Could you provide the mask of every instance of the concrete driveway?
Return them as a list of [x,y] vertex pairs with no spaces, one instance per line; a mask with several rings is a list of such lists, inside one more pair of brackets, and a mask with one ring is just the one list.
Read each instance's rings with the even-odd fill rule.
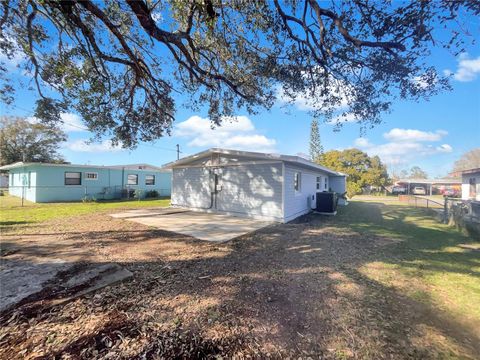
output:
[[127,211],[110,215],[115,218],[120,218],[161,229],[194,237],[198,239],[216,242],[224,242],[243,235],[261,229],[273,223],[271,222],[221,214],[190,211],[185,209],[161,208],[156,209],[140,209]]

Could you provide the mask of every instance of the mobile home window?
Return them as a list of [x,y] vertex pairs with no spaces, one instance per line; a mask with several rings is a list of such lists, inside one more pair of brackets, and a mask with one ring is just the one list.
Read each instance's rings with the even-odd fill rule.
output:
[[295,191],[299,192],[301,189],[301,174],[300,172],[296,172],[294,176],[294,187]]
[[85,179],[90,180],[97,180],[98,178],[98,173],[94,172],[86,172],[85,175]]
[[321,189],[321,177],[316,177],[316,189],[319,190]]
[[129,174],[127,178],[127,185],[138,185],[138,175],[136,174]]
[[65,172],[65,185],[81,185],[81,172]]
[[153,175],[146,175],[145,178],[145,185],[155,185],[155,176]]

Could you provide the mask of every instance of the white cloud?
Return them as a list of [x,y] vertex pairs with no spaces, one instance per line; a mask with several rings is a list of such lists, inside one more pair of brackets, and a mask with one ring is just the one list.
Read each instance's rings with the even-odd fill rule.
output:
[[362,147],[367,147],[371,146],[371,144],[368,139],[361,137],[362,138],[357,138],[354,142],[355,146]]
[[457,70],[454,72],[448,69],[444,70],[444,75],[448,76],[453,74],[453,78],[458,81],[463,82],[467,82],[475,80],[480,72],[480,56],[473,59],[469,58],[468,53],[462,53],[459,58]]
[[441,140],[444,136],[448,134],[445,130],[438,130],[434,132],[428,132],[419,130],[411,129],[406,129],[394,128],[388,132],[383,135],[385,139],[392,141],[398,142],[419,141],[437,141]]
[[223,118],[222,125],[212,129],[212,122],[208,119],[197,116],[193,116],[188,119],[176,125],[173,135],[191,139],[188,143],[189,146],[198,147],[219,147],[243,150],[266,152],[274,152],[276,141],[263,135],[259,134],[251,120],[245,116],[239,116],[228,118]]
[[121,145],[114,146],[110,140],[104,140],[99,143],[91,143],[86,139],[81,139],[70,142],[67,142],[64,146],[64,148],[74,151],[79,152],[87,152],[91,153],[100,152],[115,152],[122,151]]
[[88,131],[88,130],[83,124],[81,119],[79,115],[72,113],[62,113],[60,117],[63,122],[62,126],[61,126],[64,131],[68,132]]
[[443,144],[441,145],[436,147],[436,150],[439,152],[449,153],[453,151],[453,147],[448,144]]
[[[62,123],[60,127],[63,131],[68,133],[71,132],[76,132],[89,131],[83,124],[81,119],[79,115],[72,113],[61,113],[60,116]],[[37,118],[32,116],[25,119],[32,124],[38,123],[41,121]]]
[[358,138],[354,141],[354,145],[358,147],[372,156],[375,155],[379,156],[382,161],[388,165],[397,165],[408,164],[421,157],[432,156],[437,154],[453,152],[453,148],[448,144],[443,144],[436,146],[431,144],[440,140],[447,135],[447,131],[439,130],[433,132],[429,132],[412,129],[403,129],[395,128],[382,135],[388,142],[381,144],[376,144],[372,143],[366,138]]
[[353,90],[345,81],[339,80],[329,76],[328,81],[328,92],[333,97],[337,97],[338,101],[332,103],[326,100],[332,100],[320,94],[320,85],[316,94],[310,91],[292,93],[294,100],[280,85],[276,89],[276,94],[277,102],[282,105],[288,104],[292,104],[298,109],[304,111],[309,111],[316,110],[321,108],[337,110],[347,109],[350,99],[349,93],[353,92]]

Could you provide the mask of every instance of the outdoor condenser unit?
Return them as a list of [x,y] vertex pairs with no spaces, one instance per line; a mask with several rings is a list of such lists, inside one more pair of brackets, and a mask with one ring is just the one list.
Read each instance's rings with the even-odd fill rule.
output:
[[338,197],[336,192],[317,192],[316,195],[316,211],[321,213],[328,214],[335,214],[337,210]]

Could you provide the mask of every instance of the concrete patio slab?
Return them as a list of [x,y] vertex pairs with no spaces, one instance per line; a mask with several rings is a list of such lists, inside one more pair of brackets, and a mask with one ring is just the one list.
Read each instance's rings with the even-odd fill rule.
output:
[[34,263],[20,259],[8,260],[2,259],[0,269],[0,312],[10,307],[25,298],[42,290],[45,283],[55,278],[59,272],[66,271],[74,265],[61,259],[54,258],[52,259],[46,259],[38,263]]
[[[4,311],[27,298],[41,294],[39,300],[48,302],[51,306],[66,302],[109,285],[122,281],[132,276],[131,272],[114,263],[96,264],[86,264],[75,270],[76,263],[69,262],[56,258],[22,258],[14,256],[6,259],[2,259],[0,269],[0,312]],[[62,297],[62,293],[67,295]],[[62,274],[61,278],[57,277]]]
[[272,224],[271,222],[227,215],[192,211],[179,209],[175,212],[170,212],[165,209],[164,213],[154,210],[146,211],[142,209],[143,213],[133,210],[111,215],[111,216],[124,219],[164,230],[194,237],[201,240],[216,242],[224,242],[243,235],[260,229]]

